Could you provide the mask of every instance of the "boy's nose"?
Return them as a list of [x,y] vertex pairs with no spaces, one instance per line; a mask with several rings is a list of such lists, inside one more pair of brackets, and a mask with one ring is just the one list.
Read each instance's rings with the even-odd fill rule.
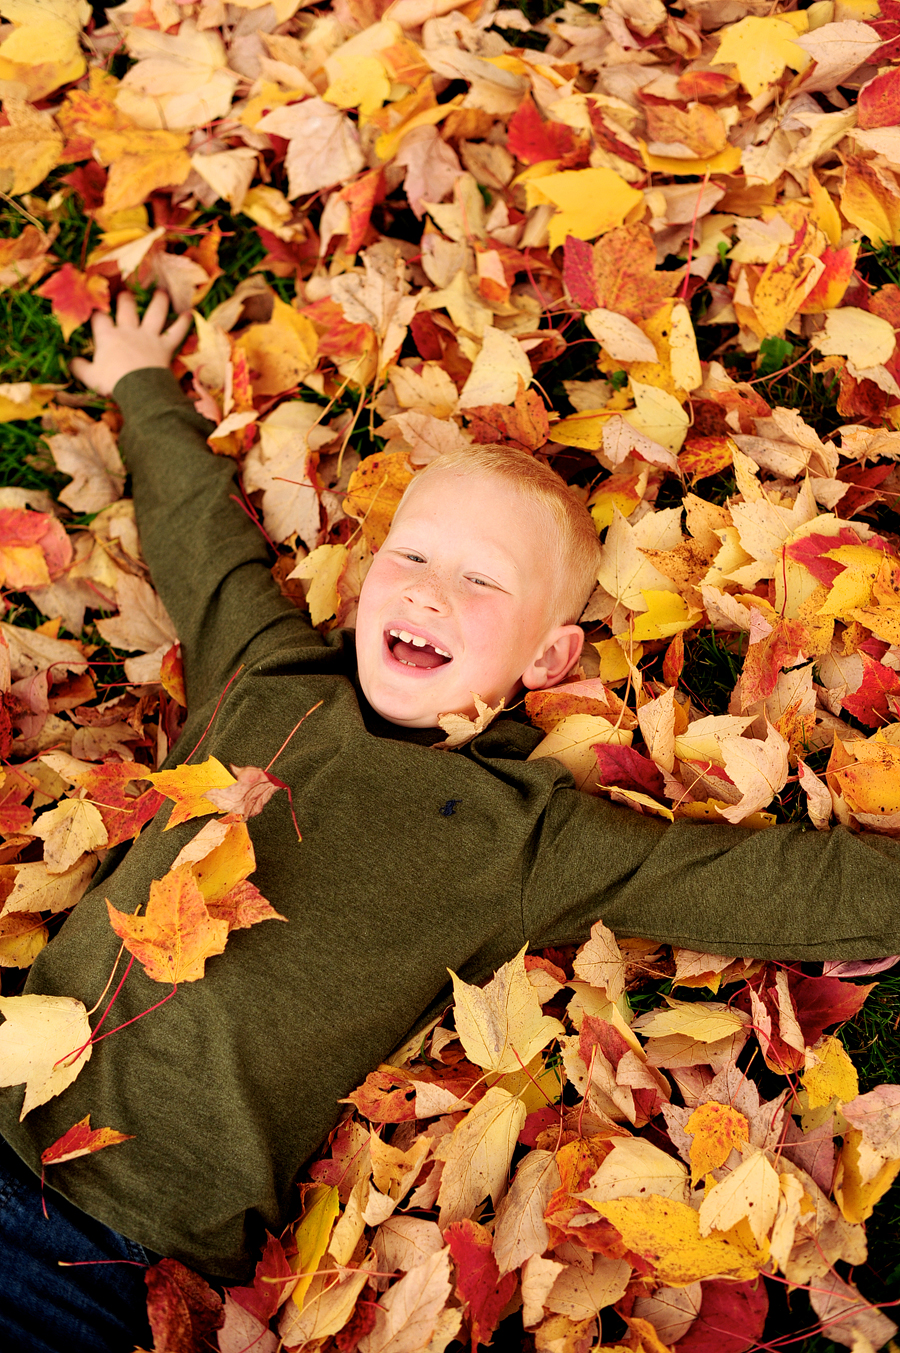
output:
[[404,600],[409,604],[441,614],[446,613],[449,607],[449,599],[446,589],[439,579],[429,574],[421,576],[410,582],[404,590]]

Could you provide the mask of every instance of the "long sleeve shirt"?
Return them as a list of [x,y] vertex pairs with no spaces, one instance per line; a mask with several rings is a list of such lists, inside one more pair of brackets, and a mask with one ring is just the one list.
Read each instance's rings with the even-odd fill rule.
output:
[[[124,377],[116,389],[144,554],[182,641],[189,705],[187,724],[169,764],[183,760],[209,726],[196,762],[212,754],[225,764],[265,766],[305,711],[323,702],[286,746],[274,769],[290,786],[303,841],[298,843],[286,795],[278,793],[249,824],[258,863],[252,880],[288,923],[272,921],[232,933],[224,953],[208,960],[204,979],[182,985],[165,1005],[94,1045],[91,1059],[69,1089],[19,1122],[23,1088],[0,1090],[0,1131],[38,1174],[41,1152],[82,1117],[132,1135],[133,1140],[55,1168],[48,1182],[82,1209],[143,1244],[221,1279],[245,1279],[265,1228],[277,1232],[299,1212],[294,1178],[334,1125],[340,1101],[430,1012],[448,1002],[448,968],[470,983],[482,980],[520,949],[584,940],[598,917],[616,931],[704,951],[800,960],[873,957],[900,951],[900,843],[883,837],[786,825],[762,830],[650,818],[577,790],[568,772],[552,759],[526,760],[542,735],[512,719],[500,719],[460,752],[444,753],[374,715],[358,689],[352,634],[319,634],[273,585],[266,542],[235,499],[234,465],[206,449],[208,427],[166,371],[149,370]],[[167,805],[129,849],[109,852],[89,892],[33,965],[27,990],[98,1002],[120,949],[104,901],[132,913],[205,818],[165,831]],[[140,1015],[167,993],[135,964],[107,1020],[110,1028]]]

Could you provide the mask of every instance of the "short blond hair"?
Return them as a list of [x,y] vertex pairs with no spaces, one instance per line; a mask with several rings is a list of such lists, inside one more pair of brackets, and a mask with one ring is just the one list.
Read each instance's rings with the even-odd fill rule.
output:
[[407,493],[425,476],[440,471],[460,472],[473,476],[494,477],[508,484],[536,507],[549,525],[548,568],[550,591],[549,611],[553,624],[569,624],[577,622],[596,583],[601,546],[593,520],[588,510],[558,474],[545,463],[520,450],[495,444],[481,444],[445,452],[431,461],[411,481]]

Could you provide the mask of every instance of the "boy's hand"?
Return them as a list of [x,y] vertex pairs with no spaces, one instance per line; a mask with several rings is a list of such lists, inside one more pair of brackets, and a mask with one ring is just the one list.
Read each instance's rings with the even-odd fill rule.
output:
[[118,298],[115,321],[108,315],[96,311],[91,320],[95,347],[94,359],[89,362],[82,358],[73,359],[69,366],[75,377],[102,395],[110,395],[118,381],[130,372],[146,368],[168,368],[176,351],[186,337],[191,324],[191,314],[181,314],[169,327],[164,329],[169,307],[169,298],[163,290],[156,292],[139,322],[134,295],[123,289]]

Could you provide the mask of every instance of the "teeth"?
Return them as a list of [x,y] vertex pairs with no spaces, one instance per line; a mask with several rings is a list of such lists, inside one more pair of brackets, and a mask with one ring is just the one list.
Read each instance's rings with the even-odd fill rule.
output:
[[[390,629],[389,632],[391,636],[398,639],[404,643],[410,643],[417,648],[423,648],[429,645],[428,641],[418,635],[414,635],[410,632],[403,630]],[[443,656],[449,659],[453,656],[449,652],[441,649],[435,645],[430,645],[438,655]]]

